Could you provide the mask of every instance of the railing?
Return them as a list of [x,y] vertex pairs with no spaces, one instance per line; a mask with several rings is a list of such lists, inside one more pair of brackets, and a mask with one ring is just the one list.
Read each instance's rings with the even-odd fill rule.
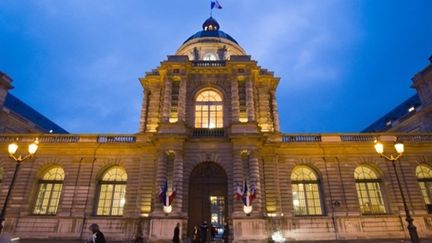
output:
[[369,135],[340,135],[341,141],[346,142],[361,142],[374,141],[376,137],[377,136]]
[[317,135],[283,135],[282,140],[282,141],[287,143],[296,142],[321,142],[321,136]]
[[194,130],[193,128],[192,136],[195,137],[221,137],[225,136],[225,132],[223,128],[216,128],[212,129],[204,128],[195,128]]
[[426,134],[409,134],[405,133],[401,134],[393,133],[382,133],[372,134],[336,134],[304,135],[282,135],[282,142],[287,143],[327,142],[372,142],[376,139],[384,139],[384,141],[390,142],[391,139],[397,139],[403,142],[432,142],[432,135]]
[[226,65],[225,61],[193,61],[192,64],[193,67],[224,67]]
[[136,142],[136,138],[135,136],[119,135],[111,135],[109,136],[98,136],[97,141],[99,143],[134,143]]

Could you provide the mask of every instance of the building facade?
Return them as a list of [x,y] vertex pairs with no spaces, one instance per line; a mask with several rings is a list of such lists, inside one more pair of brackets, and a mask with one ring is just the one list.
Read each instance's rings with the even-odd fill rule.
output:
[[[144,89],[139,132],[135,134],[96,135],[80,134],[1,134],[0,143],[4,148],[16,139],[23,145],[39,138],[39,151],[32,159],[22,162],[7,211],[4,231],[18,237],[32,239],[84,239],[88,237],[87,226],[96,222],[110,241],[125,241],[140,237],[149,242],[171,241],[175,224],[180,223],[182,239],[192,238],[192,228],[207,220],[217,227],[229,224],[231,241],[267,241],[277,236],[279,240],[375,239],[408,237],[402,200],[391,165],[374,151],[374,140],[378,139],[390,148],[396,139],[404,141],[406,154],[396,163],[406,199],[421,238],[432,238],[432,133],[284,134],[280,132],[277,103],[275,93],[279,80],[273,73],[257,65],[231,36],[223,32],[215,19],[209,18],[204,22],[202,29],[184,42],[175,55],[170,56],[157,68],[139,79]],[[0,201],[4,201],[15,167],[4,150],[0,157],[2,172]],[[432,79],[426,75],[422,82],[430,86]],[[236,198],[234,194],[247,194],[247,198]]]

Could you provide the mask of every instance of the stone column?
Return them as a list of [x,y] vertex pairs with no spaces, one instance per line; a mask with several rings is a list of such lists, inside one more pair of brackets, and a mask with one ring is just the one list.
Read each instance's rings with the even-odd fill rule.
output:
[[183,151],[181,150],[176,150],[175,153],[174,163],[173,174],[173,183],[176,187],[176,196],[174,200],[174,207],[173,211],[178,214],[182,214],[183,210],[183,197],[184,193],[183,186],[183,174],[184,170],[183,157]]
[[236,79],[232,79],[231,82],[231,102],[232,122],[234,123],[238,123],[239,121],[239,97],[238,82]]
[[142,107],[141,111],[140,124],[140,132],[145,132],[146,130],[147,117],[148,107],[148,101],[150,94],[149,90],[148,89],[144,89],[143,96]]
[[257,152],[255,151],[251,151],[249,155],[249,172],[250,184],[255,186],[256,192],[256,198],[252,205],[253,205],[253,213],[263,212],[262,211],[262,193],[260,181],[260,169],[259,160],[257,156]]
[[255,110],[254,101],[253,84],[251,78],[252,77],[247,77],[246,86],[246,102],[248,117],[248,122],[255,121]]
[[[167,160],[166,162],[167,157],[165,151],[158,151],[158,156],[156,160],[156,174],[155,178],[156,180],[155,186],[155,190],[156,194],[158,194],[160,190],[160,188],[163,184],[168,176],[167,171]],[[163,209],[162,211],[163,206],[158,196],[155,196],[154,199],[153,203],[154,207],[153,210],[153,214],[160,215],[164,214],[163,213]]]
[[171,102],[171,98],[172,82],[170,78],[166,76],[164,76],[164,85],[163,89],[164,91],[162,109],[162,122],[168,122],[169,118],[170,108]]
[[187,85],[186,78],[184,77],[182,77],[180,83],[179,91],[178,110],[179,121],[186,122],[185,120],[186,118],[186,103],[187,89]]
[[[242,189],[243,183],[243,162],[241,156],[241,150],[239,149],[234,149],[233,152],[233,186],[232,191],[228,191],[228,195],[232,192],[235,192],[239,185]],[[244,216],[242,204],[242,202],[236,199],[233,200],[235,200],[233,204],[233,217],[240,216]]]
[[277,102],[274,89],[271,92],[270,90],[271,97],[272,95],[272,101],[271,99],[272,104],[273,118],[274,130],[275,132],[279,132],[280,130],[279,118],[278,111]]

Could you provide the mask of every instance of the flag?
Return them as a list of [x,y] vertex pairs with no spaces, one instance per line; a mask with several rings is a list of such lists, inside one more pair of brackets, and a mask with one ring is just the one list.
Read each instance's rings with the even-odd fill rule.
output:
[[243,203],[245,206],[249,206],[251,204],[247,201],[249,201],[248,192],[248,188],[246,180],[244,182],[244,187],[242,199]]
[[254,185],[252,185],[251,190],[249,197],[250,204],[251,202],[252,204],[252,202],[256,197],[256,189]]
[[159,197],[164,206],[168,206],[166,201],[168,188],[168,183],[166,179],[164,183],[160,188]]
[[169,206],[170,204],[171,206],[171,204],[174,199],[176,195],[176,187],[174,187],[173,190],[168,197]]
[[218,9],[222,9],[222,7],[218,1],[216,0],[212,0],[211,3],[211,9],[217,8]]
[[236,192],[236,196],[237,200],[240,200],[243,196],[243,192],[242,194],[241,187],[239,186],[237,186]]

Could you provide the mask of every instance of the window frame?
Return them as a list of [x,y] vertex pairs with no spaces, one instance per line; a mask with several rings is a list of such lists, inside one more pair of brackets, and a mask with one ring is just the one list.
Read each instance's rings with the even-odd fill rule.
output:
[[[305,165],[300,165],[302,166],[297,166],[292,170],[290,180],[291,178],[291,187],[292,203],[294,211],[294,215],[297,217],[312,216],[312,217],[325,215],[324,205],[323,203],[321,182],[319,178],[318,174],[314,169],[310,167]],[[292,177],[295,171],[302,168],[305,168],[309,170],[313,173],[316,178],[315,180],[293,180]],[[294,202],[294,186],[298,187],[297,188],[296,193],[302,193],[304,197],[304,201],[305,205],[304,208],[306,213],[302,214],[298,214]],[[318,193],[318,198],[314,197],[308,199],[308,194],[312,193],[313,196],[315,192]],[[311,186],[316,186],[316,191],[313,190],[311,191],[307,189],[308,185]],[[319,213],[311,213],[312,208],[316,211],[318,207],[320,211]],[[320,205],[314,206],[317,199]],[[299,190],[299,185],[302,185],[303,190]]]
[[[112,166],[104,171],[97,184],[97,194],[94,211],[94,216],[101,217],[123,217],[124,213],[124,209],[126,204],[127,182],[128,178],[127,172],[125,168],[121,166]],[[121,181],[113,180],[104,180],[104,176],[112,170],[118,169],[118,168],[124,171],[126,178],[125,180],[119,180]],[[124,187],[123,192],[120,188],[119,194],[120,198],[123,193],[125,201],[123,205],[116,208],[122,212],[118,214],[113,214],[113,209],[115,209],[114,205],[115,199],[116,190],[120,186]],[[102,199],[101,194],[102,190],[105,185],[112,185],[111,191],[107,190],[107,192],[110,192],[110,197],[107,199]],[[100,208],[101,200],[109,200],[108,208],[109,212],[108,214],[99,214],[99,209],[103,210],[105,203]],[[119,203],[121,204],[121,198]]]
[[[41,177],[38,181],[37,185],[36,197],[33,205],[32,214],[40,216],[52,216],[57,214],[60,204],[62,198],[62,194],[63,186],[64,182],[65,172],[63,168],[59,166],[55,166],[48,169],[43,173]],[[50,171],[56,169],[61,169],[62,173],[62,179],[60,180],[44,179],[42,178],[50,172]],[[58,196],[55,200],[53,197],[55,190],[56,185],[60,185],[58,192]],[[50,210],[53,206],[53,201],[57,200],[55,207],[55,212],[51,212]],[[48,198],[45,197],[47,188],[50,184],[51,186],[49,193]],[[49,199],[45,210],[43,208],[43,200]],[[40,198],[41,192],[43,186],[45,186],[45,191],[42,198]],[[39,212],[35,211],[39,208]],[[45,211],[46,212],[41,212],[41,211]]]
[[[424,167],[428,169],[428,170],[432,170],[431,166],[427,164],[421,164],[416,167],[416,177],[423,200],[424,203],[429,214],[432,214],[432,177],[419,177],[419,173],[418,168]],[[428,199],[429,203],[425,200]]]
[[[197,93],[194,100],[194,128],[207,129],[220,129],[224,128],[224,99],[222,94],[218,91],[214,89],[210,89],[206,88],[208,89],[203,89],[198,92]],[[221,101],[209,101],[211,100],[198,101],[199,96],[203,93],[211,91],[215,93],[220,100]],[[212,121],[215,124],[214,127],[211,127]]]
[[[360,165],[355,168],[354,174],[356,193],[361,214],[364,215],[382,215],[387,214],[387,210],[386,203],[384,199],[384,194],[382,188],[382,179],[379,177],[379,173],[374,169],[369,166],[365,165]],[[360,168],[365,168],[371,171],[376,178],[360,178],[362,179],[357,178],[357,173],[356,171]],[[373,192],[379,196],[374,199],[378,199],[382,204],[371,204],[373,198],[374,198],[372,194]],[[362,192],[359,188],[362,184],[365,189],[366,197],[363,197],[361,192]],[[366,198],[368,205],[370,203],[369,210],[364,210],[365,208],[364,203]],[[376,210],[373,208],[379,208],[383,210]],[[363,177],[367,172],[363,171]]]

